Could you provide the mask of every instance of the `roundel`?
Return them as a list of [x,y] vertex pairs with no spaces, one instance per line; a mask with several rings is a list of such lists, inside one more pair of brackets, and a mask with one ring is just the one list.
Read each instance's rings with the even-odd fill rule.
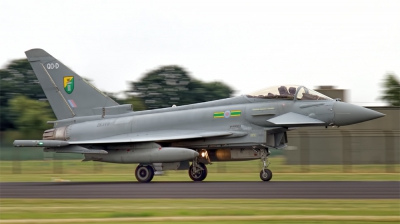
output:
[[227,118],[229,118],[231,114],[230,111],[225,111],[224,113],[224,117]]

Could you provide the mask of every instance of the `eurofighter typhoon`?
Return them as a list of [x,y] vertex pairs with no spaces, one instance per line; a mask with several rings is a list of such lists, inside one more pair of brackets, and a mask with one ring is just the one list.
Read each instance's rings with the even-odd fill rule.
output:
[[260,175],[261,180],[268,181],[273,177],[269,166],[268,158],[271,148],[283,149],[288,143],[287,132],[300,127],[311,126],[344,126],[366,121],[384,116],[384,114],[369,109],[335,100],[304,86],[285,85],[263,89],[246,95],[225,99],[189,105],[135,112],[130,104],[120,105],[99,90],[42,49],[33,49],[25,52],[56,117],[57,121],[48,121],[55,126],[44,132],[42,140],[14,140],[14,147],[44,147],[45,152],[68,153],[79,153],[84,155],[84,161],[138,164],[134,174],[139,182],[151,182],[156,171],[175,170],[188,170],[189,177],[194,181],[203,181],[207,175],[207,164],[219,161],[239,161],[261,159],[263,166]]

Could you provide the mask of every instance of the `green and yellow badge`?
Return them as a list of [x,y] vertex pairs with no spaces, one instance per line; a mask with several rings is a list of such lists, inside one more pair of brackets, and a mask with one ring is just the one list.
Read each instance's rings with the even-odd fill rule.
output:
[[66,93],[71,94],[73,92],[74,88],[74,77],[72,76],[64,76],[64,88],[66,92]]
[[241,110],[232,110],[230,111],[228,110],[224,112],[223,111],[219,112],[214,112],[213,117],[216,118],[224,118],[237,117],[241,116]]

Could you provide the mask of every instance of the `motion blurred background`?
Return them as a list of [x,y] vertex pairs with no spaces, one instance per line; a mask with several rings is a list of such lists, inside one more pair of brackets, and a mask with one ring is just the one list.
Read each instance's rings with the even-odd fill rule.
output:
[[[322,170],[326,172],[399,172],[398,165],[400,160],[399,127],[400,86],[398,76],[400,56],[400,18],[398,12],[400,5],[398,1],[338,1],[322,3],[312,1],[299,4],[295,0],[279,3],[254,1],[253,4],[217,2],[197,2],[189,3],[182,1],[167,3],[156,1],[152,4],[135,1],[75,2],[62,2],[42,1],[38,4],[26,1],[1,1],[0,20],[9,22],[0,25],[7,35],[1,35],[0,72],[0,157],[2,174],[38,172],[52,174],[73,172],[70,166],[81,167],[81,155],[43,153],[41,149],[24,149],[11,147],[13,139],[40,139],[44,130],[51,128],[47,121],[56,120],[44,94],[23,52],[34,47],[45,49],[121,104],[132,104],[135,111],[184,105],[220,99],[251,92],[269,86],[293,83],[310,87],[332,98],[363,106],[387,114],[383,118],[355,125],[332,129],[304,128],[289,132],[289,147],[272,153],[283,167],[277,172],[314,172]],[[102,173],[104,164],[90,162],[93,172]],[[224,163],[216,163],[214,172],[229,172]],[[29,167],[29,161],[44,165],[43,169],[36,170]],[[46,21],[45,25],[28,25],[27,20]],[[370,169],[361,170],[358,165],[370,165]],[[127,170],[124,166],[115,166],[115,169]],[[241,171],[253,172],[250,167]]]
[[[282,150],[272,150],[271,165],[274,175],[272,181],[395,181],[396,185],[400,179],[400,85],[399,81],[400,61],[400,0],[271,1],[207,1],[162,0],[141,1],[109,0],[103,1],[87,0],[49,1],[2,0],[0,7],[0,182],[58,182],[115,181],[116,185],[134,181],[135,164],[113,164],[93,162],[81,162],[83,155],[46,153],[40,148],[14,148],[11,143],[16,139],[41,139],[44,130],[52,128],[47,122],[56,120],[44,94],[23,52],[33,48],[44,49],[121,104],[132,104],[135,111],[185,105],[220,99],[248,93],[270,86],[296,84],[312,88],[332,98],[366,107],[384,113],[385,117],[355,125],[333,128],[302,128],[288,132],[288,147]],[[246,223],[256,218],[261,223],[301,223],[380,223],[384,221],[400,222],[400,207],[398,199],[327,200],[309,199],[300,200],[242,199],[160,199],[152,200],[122,199],[2,199],[0,186],[0,222],[6,223],[7,219],[14,219],[18,222],[41,222],[34,219],[55,218],[54,223],[69,222],[67,218],[80,218],[76,222],[87,223],[89,218],[110,218],[109,222],[123,222],[113,218],[160,217],[160,221],[174,223],[178,221],[165,221],[167,216],[193,216],[192,222],[204,222],[196,217],[213,215],[228,219],[224,221],[207,220],[207,223]],[[208,166],[209,175],[205,181],[259,181],[260,161],[218,162]],[[153,181],[190,181],[186,171],[171,171],[155,177]],[[236,215],[249,216],[240,221]],[[303,189],[308,193],[314,189]]]
[[[288,135],[289,143],[287,148],[282,150],[273,150],[277,167],[276,172],[294,173],[299,172],[305,173],[309,172],[350,173],[354,172],[369,173],[398,173],[400,160],[399,132],[400,122],[400,99],[399,95],[400,84],[396,74],[388,73],[378,80],[384,91],[377,95],[388,105],[367,107],[387,115],[383,118],[354,125],[336,128],[309,127],[291,131]],[[44,130],[52,128],[47,122],[55,119],[50,107],[27,59],[14,59],[0,70],[1,80],[1,152],[0,156],[1,164],[1,174],[46,174],[95,173],[100,174],[106,171],[109,175],[113,172],[130,174],[134,167],[132,164],[128,170],[126,166],[118,164],[114,165],[94,162],[81,163],[83,156],[79,154],[58,154],[50,152],[44,152],[39,148],[26,149],[11,147],[14,139],[41,139]],[[220,81],[208,82],[200,81],[189,74],[183,66],[171,65],[156,68],[146,73],[136,82],[130,82],[129,89],[123,90],[119,94],[113,93],[106,93],[121,104],[133,104],[135,111],[191,104],[231,97],[235,92],[228,84]],[[211,172],[253,173],[260,168],[261,163],[252,161],[233,164],[217,163],[211,168]],[[318,86],[316,90],[334,99],[339,98],[346,103],[349,90],[339,89],[332,86]]]

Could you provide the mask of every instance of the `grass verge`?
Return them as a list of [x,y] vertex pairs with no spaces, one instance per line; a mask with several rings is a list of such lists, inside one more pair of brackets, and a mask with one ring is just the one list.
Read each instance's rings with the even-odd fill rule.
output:
[[400,205],[398,200],[335,200],[287,199],[273,200],[249,199],[148,199],[59,199],[0,199],[0,222],[4,223],[8,220],[31,222],[44,220],[51,223],[73,221],[65,219],[74,219],[74,223],[85,222],[103,222],[154,221],[166,221],[171,222],[183,221],[187,222],[206,221],[239,221],[247,221],[273,220],[279,223],[283,221],[301,222],[316,221],[330,222],[339,221],[363,222],[400,221]]
[[[64,179],[74,181],[135,181],[134,172],[136,164],[116,164],[93,162],[83,162],[75,160],[54,160],[52,161],[2,161],[0,164],[0,181],[50,181],[53,179]],[[295,165],[286,165],[283,157],[274,157],[270,159],[271,163],[270,169],[274,172],[273,181],[286,180],[302,181],[305,180],[322,180],[342,181],[357,180],[363,181],[372,180],[382,181],[385,180],[400,181],[400,164],[384,165],[354,165],[350,166],[334,165],[311,165],[307,166]],[[243,162],[224,162],[216,163],[207,166],[209,173],[206,181],[259,181],[259,173],[261,169],[261,165],[260,161],[245,161]],[[190,181],[186,170],[181,171],[167,171],[165,176],[156,176],[153,181]]]

